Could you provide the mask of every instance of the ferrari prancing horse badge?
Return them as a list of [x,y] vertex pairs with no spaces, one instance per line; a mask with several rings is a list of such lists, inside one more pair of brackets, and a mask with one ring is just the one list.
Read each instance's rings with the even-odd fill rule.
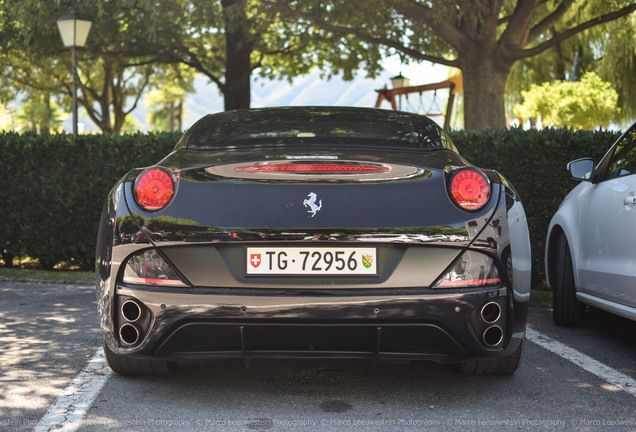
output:
[[317,194],[313,192],[310,192],[308,196],[309,198],[305,199],[303,202],[304,207],[309,207],[308,213],[312,213],[311,217],[313,218],[316,214],[317,212],[321,210],[322,206],[322,200],[319,200],[317,205],[316,203],[317,199]]

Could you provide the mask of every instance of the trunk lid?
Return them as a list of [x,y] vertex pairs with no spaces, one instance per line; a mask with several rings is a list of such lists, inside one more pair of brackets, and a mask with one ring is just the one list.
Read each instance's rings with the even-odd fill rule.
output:
[[[221,153],[182,151],[174,153],[158,164],[179,173],[179,181],[174,199],[165,209],[154,212],[147,212],[139,206],[133,197],[132,184],[126,195],[130,211],[144,217],[146,226],[154,220],[161,220],[162,231],[180,231],[198,232],[250,230],[277,230],[294,231],[352,229],[377,231],[445,226],[465,228],[466,221],[489,214],[496,204],[495,191],[491,190],[491,201],[478,212],[468,212],[460,209],[452,202],[448,192],[446,171],[466,166],[466,162],[458,154],[447,150],[431,152],[397,151],[388,154],[386,150],[370,149],[354,149],[350,152],[326,151],[308,156],[300,150],[249,150]],[[322,171],[306,172],[305,168]]]

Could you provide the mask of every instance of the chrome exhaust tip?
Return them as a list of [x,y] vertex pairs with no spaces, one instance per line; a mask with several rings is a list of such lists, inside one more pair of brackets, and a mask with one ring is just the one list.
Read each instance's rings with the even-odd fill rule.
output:
[[498,303],[494,302],[489,302],[482,307],[480,315],[483,321],[489,324],[495,323],[501,316],[501,307]]
[[132,300],[127,300],[122,304],[121,309],[122,316],[129,322],[135,322],[140,319],[142,314],[142,310],[139,304]]
[[121,340],[123,344],[128,345],[133,345],[137,343],[139,339],[139,332],[136,327],[131,324],[127,323],[121,326],[119,330],[120,341]]
[[487,328],[484,332],[482,337],[483,341],[487,346],[494,347],[501,343],[503,339],[503,330],[498,326],[492,326]]

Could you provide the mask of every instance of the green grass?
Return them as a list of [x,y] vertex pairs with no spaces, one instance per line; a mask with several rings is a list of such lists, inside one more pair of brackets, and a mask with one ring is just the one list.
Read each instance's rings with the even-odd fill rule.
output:
[[542,290],[532,289],[530,296],[530,303],[529,303],[531,307],[551,307],[553,300],[553,295],[552,291],[546,290]]
[[33,269],[11,268],[0,267],[0,276],[11,278],[23,278],[49,280],[62,280],[79,281],[94,282],[95,277],[93,272],[55,270],[51,271]]

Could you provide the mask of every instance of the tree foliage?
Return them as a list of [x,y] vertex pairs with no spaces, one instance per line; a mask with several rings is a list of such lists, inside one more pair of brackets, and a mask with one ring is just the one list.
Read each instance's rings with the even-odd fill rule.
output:
[[136,108],[141,96],[148,88],[152,76],[161,71],[152,67],[145,55],[127,55],[124,48],[133,45],[137,47],[137,52],[142,53],[147,45],[149,29],[168,24],[166,20],[159,22],[153,21],[156,17],[139,8],[135,0],[120,0],[105,2],[98,0],[86,0],[80,3],[70,0],[43,2],[39,0],[5,0],[0,3],[0,42],[5,48],[0,58],[0,96],[5,98],[34,90],[57,95],[63,107],[70,107],[72,91],[71,64],[71,55],[63,46],[54,18],[67,15],[73,7],[78,14],[91,17],[93,23],[88,38],[86,48],[78,53],[78,66],[79,84],[78,101],[96,125],[104,132],[120,133],[126,125],[126,116]]
[[[363,56],[369,52],[376,53],[372,63],[377,70],[380,58],[377,48],[356,41],[350,36],[334,39],[329,37],[323,30],[314,28],[305,20],[285,14],[275,5],[266,0],[179,0],[157,3],[152,0],[140,0],[142,4],[155,5],[156,13],[170,16],[175,25],[163,27],[160,32],[152,32],[152,47],[144,51],[157,63],[180,63],[189,66],[206,77],[218,87],[225,100],[225,109],[246,108],[250,106],[250,77],[254,74],[273,79],[289,79],[308,72],[314,67],[328,68],[336,63],[335,69],[346,70],[348,78],[357,69]],[[353,12],[354,8],[348,7],[349,13]]]
[[[581,51],[581,64],[586,72],[593,59],[599,75],[608,81],[619,83],[619,104],[634,105],[629,96],[635,84],[632,80],[615,80],[612,73],[625,77],[634,70],[633,18],[636,5],[632,0],[238,0],[108,0],[98,0],[42,2],[38,0],[2,0],[0,4],[0,42],[6,48],[0,55],[0,97],[9,89],[35,88],[39,90],[65,94],[62,103],[68,105],[70,90],[70,55],[63,48],[52,17],[65,15],[73,7],[94,20],[87,47],[80,56],[80,101],[92,119],[103,131],[120,132],[127,116],[137,105],[141,94],[152,87],[155,75],[164,73],[166,68],[156,66],[183,64],[208,77],[225,97],[225,109],[250,107],[250,76],[255,73],[272,78],[292,78],[319,66],[327,75],[341,73],[349,79],[362,65],[371,76],[379,71],[381,58],[398,53],[405,62],[426,60],[460,69],[463,73],[465,126],[471,128],[506,127],[504,90],[509,76],[530,76],[535,68],[528,60],[543,53],[556,51],[556,62],[529,82],[545,82],[539,75],[561,78],[578,41],[584,41],[587,48]],[[628,56],[607,55],[608,50],[618,51],[628,49]],[[514,71],[524,65],[528,73]],[[632,30],[624,31],[628,19]]]
[[548,82],[541,85],[532,85],[530,90],[521,92],[525,102],[515,107],[515,113],[523,119],[536,118],[541,117],[543,126],[548,126],[586,130],[592,130],[599,126],[607,128],[617,112],[616,104],[619,96],[610,83],[603,82],[594,72],[587,72],[580,81],[562,81]]
[[[371,45],[381,45],[389,52],[399,53],[406,60],[424,60],[461,69],[464,83],[464,106],[465,126],[470,129],[503,128],[506,124],[504,93],[506,81],[513,65],[518,61],[535,56],[584,31],[632,14],[636,9],[636,4],[628,0],[601,0],[590,2],[582,0],[479,0],[475,1],[457,0],[393,0],[388,2],[381,0],[306,0],[300,1],[270,0],[286,13],[307,21],[337,37],[350,36]],[[583,8],[587,13],[578,13]]]
[[[617,120],[626,128],[636,117],[636,79],[636,33],[636,14],[632,14],[628,19],[610,23],[607,27],[606,31],[597,38],[598,43],[589,49],[595,53],[595,63],[596,71],[603,80],[611,83],[618,94],[618,106],[621,110]],[[587,70],[595,70],[593,67]]]
[[[609,22],[604,25],[591,28],[557,44],[539,55],[521,60],[514,65],[506,85],[507,103],[509,110],[521,102],[521,92],[529,89],[531,85],[557,80],[577,80],[588,72],[594,72],[604,81],[609,82],[618,94],[617,108],[612,121],[627,126],[636,116],[636,100],[632,96],[636,91],[636,82],[633,78],[636,72],[636,14],[633,13],[623,19]],[[571,10],[551,33],[558,34],[566,29],[566,24],[583,16],[587,19],[599,13],[601,8],[608,6],[607,2],[586,1]],[[576,68],[576,76],[572,75]]]
[[176,66],[171,72],[164,75],[156,84],[156,88],[148,93],[145,97],[145,106],[148,111],[147,119],[151,130],[158,131],[181,131],[184,114],[184,102],[187,95],[195,90],[193,85],[195,74],[193,70]]
[[21,131],[29,131],[43,133],[48,133],[52,131],[59,131],[61,128],[61,123],[65,116],[59,112],[59,106],[52,100],[49,93],[37,92],[32,91],[27,94],[18,110],[17,117],[17,124]]
[[[377,52],[376,48],[357,43],[350,37],[343,37],[337,44],[321,30],[310,28],[307,22],[287,16],[265,0],[175,0],[160,2],[153,0],[86,0],[81,3],[65,0],[46,3],[36,0],[7,0],[0,4],[0,41],[6,42],[7,50],[0,58],[2,67],[0,88],[35,88],[70,95],[70,55],[63,48],[52,17],[65,15],[73,4],[77,11],[92,18],[93,24],[86,49],[80,55],[80,101],[93,121],[105,132],[121,132],[126,117],[138,104],[140,95],[153,86],[153,76],[166,70],[165,65],[184,64],[210,79],[224,96],[226,109],[247,108],[250,104],[250,78],[253,73],[272,78],[290,78],[310,71],[314,66],[323,67],[333,61],[346,70],[348,78],[359,65],[361,52]],[[375,55],[373,64],[378,68],[379,55]],[[69,105],[66,96],[62,101]]]

